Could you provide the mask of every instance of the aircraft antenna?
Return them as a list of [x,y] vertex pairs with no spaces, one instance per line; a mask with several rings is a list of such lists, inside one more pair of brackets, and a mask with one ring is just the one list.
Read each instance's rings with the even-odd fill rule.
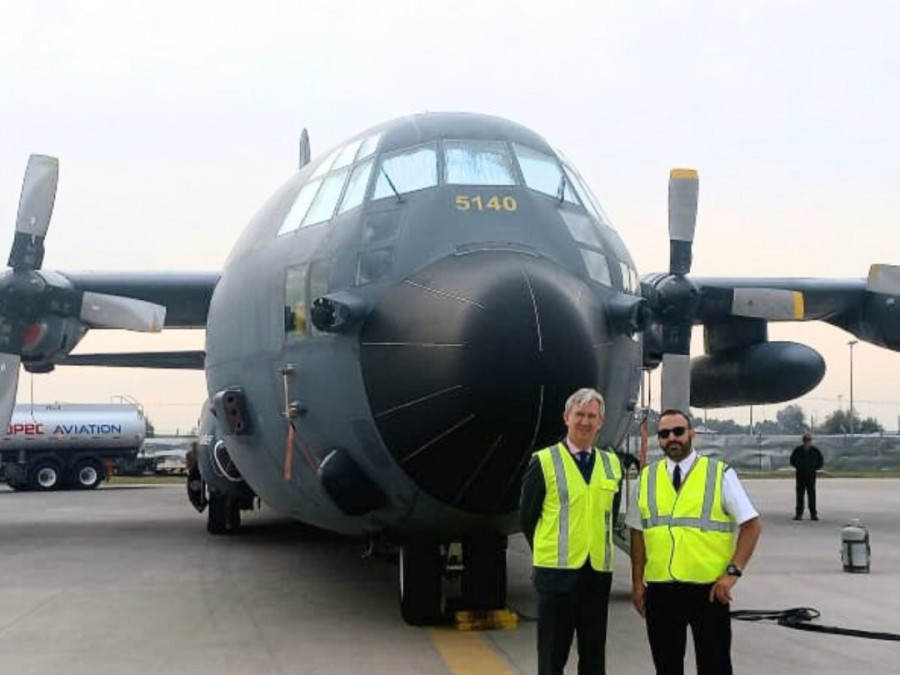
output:
[[307,129],[303,128],[300,138],[299,145],[299,164],[298,168],[301,169],[309,163],[311,158],[311,151],[309,137]]

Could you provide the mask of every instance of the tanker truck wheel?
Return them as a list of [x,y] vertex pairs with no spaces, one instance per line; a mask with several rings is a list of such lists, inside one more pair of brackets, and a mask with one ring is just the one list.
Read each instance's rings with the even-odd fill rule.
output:
[[76,465],[75,472],[75,485],[78,489],[89,490],[97,488],[104,476],[99,464],[93,460],[83,460]]
[[47,460],[37,462],[32,468],[31,473],[31,485],[34,490],[41,491],[52,491],[57,490],[60,486],[60,471],[57,463]]

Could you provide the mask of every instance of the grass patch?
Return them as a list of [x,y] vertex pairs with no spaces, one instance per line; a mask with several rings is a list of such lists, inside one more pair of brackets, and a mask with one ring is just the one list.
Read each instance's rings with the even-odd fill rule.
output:
[[[900,477],[900,470],[891,469],[889,470],[839,470],[823,471],[818,474],[819,479],[838,478],[896,478]],[[793,470],[789,471],[755,471],[751,469],[738,469],[739,477],[750,479],[763,478],[768,479],[772,478],[791,479],[795,479],[795,474]]]
[[159,475],[137,476],[123,476],[115,475],[110,478],[109,485],[116,485],[143,484],[179,484],[184,485],[187,478],[183,475]]

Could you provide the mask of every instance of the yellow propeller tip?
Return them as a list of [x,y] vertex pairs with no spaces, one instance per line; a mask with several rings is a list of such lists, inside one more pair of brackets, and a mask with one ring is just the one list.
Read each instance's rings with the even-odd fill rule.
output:
[[670,171],[670,179],[675,180],[698,180],[698,173],[695,169],[675,168]]

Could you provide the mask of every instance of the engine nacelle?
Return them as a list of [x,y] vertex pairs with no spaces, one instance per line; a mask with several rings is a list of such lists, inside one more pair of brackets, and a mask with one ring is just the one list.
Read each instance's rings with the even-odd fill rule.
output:
[[867,293],[863,308],[862,315],[857,326],[850,326],[857,329],[850,331],[858,336],[870,342],[896,351],[900,349],[900,296],[875,293]]
[[691,407],[714,408],[784,402],[800,397],[816,387],[824,376],[826,368],[824,360],[818,352],[807,346],[790,342],[762,342],[692,359],[691,378]]
[[23,365],[27,371],[40,373],[52,371],[56,363],[72,351],[84,336],[87,330],[87,326],[77,319],[58,316],[46,316],[36,323],[30,325],[26,331],[21,356]]

